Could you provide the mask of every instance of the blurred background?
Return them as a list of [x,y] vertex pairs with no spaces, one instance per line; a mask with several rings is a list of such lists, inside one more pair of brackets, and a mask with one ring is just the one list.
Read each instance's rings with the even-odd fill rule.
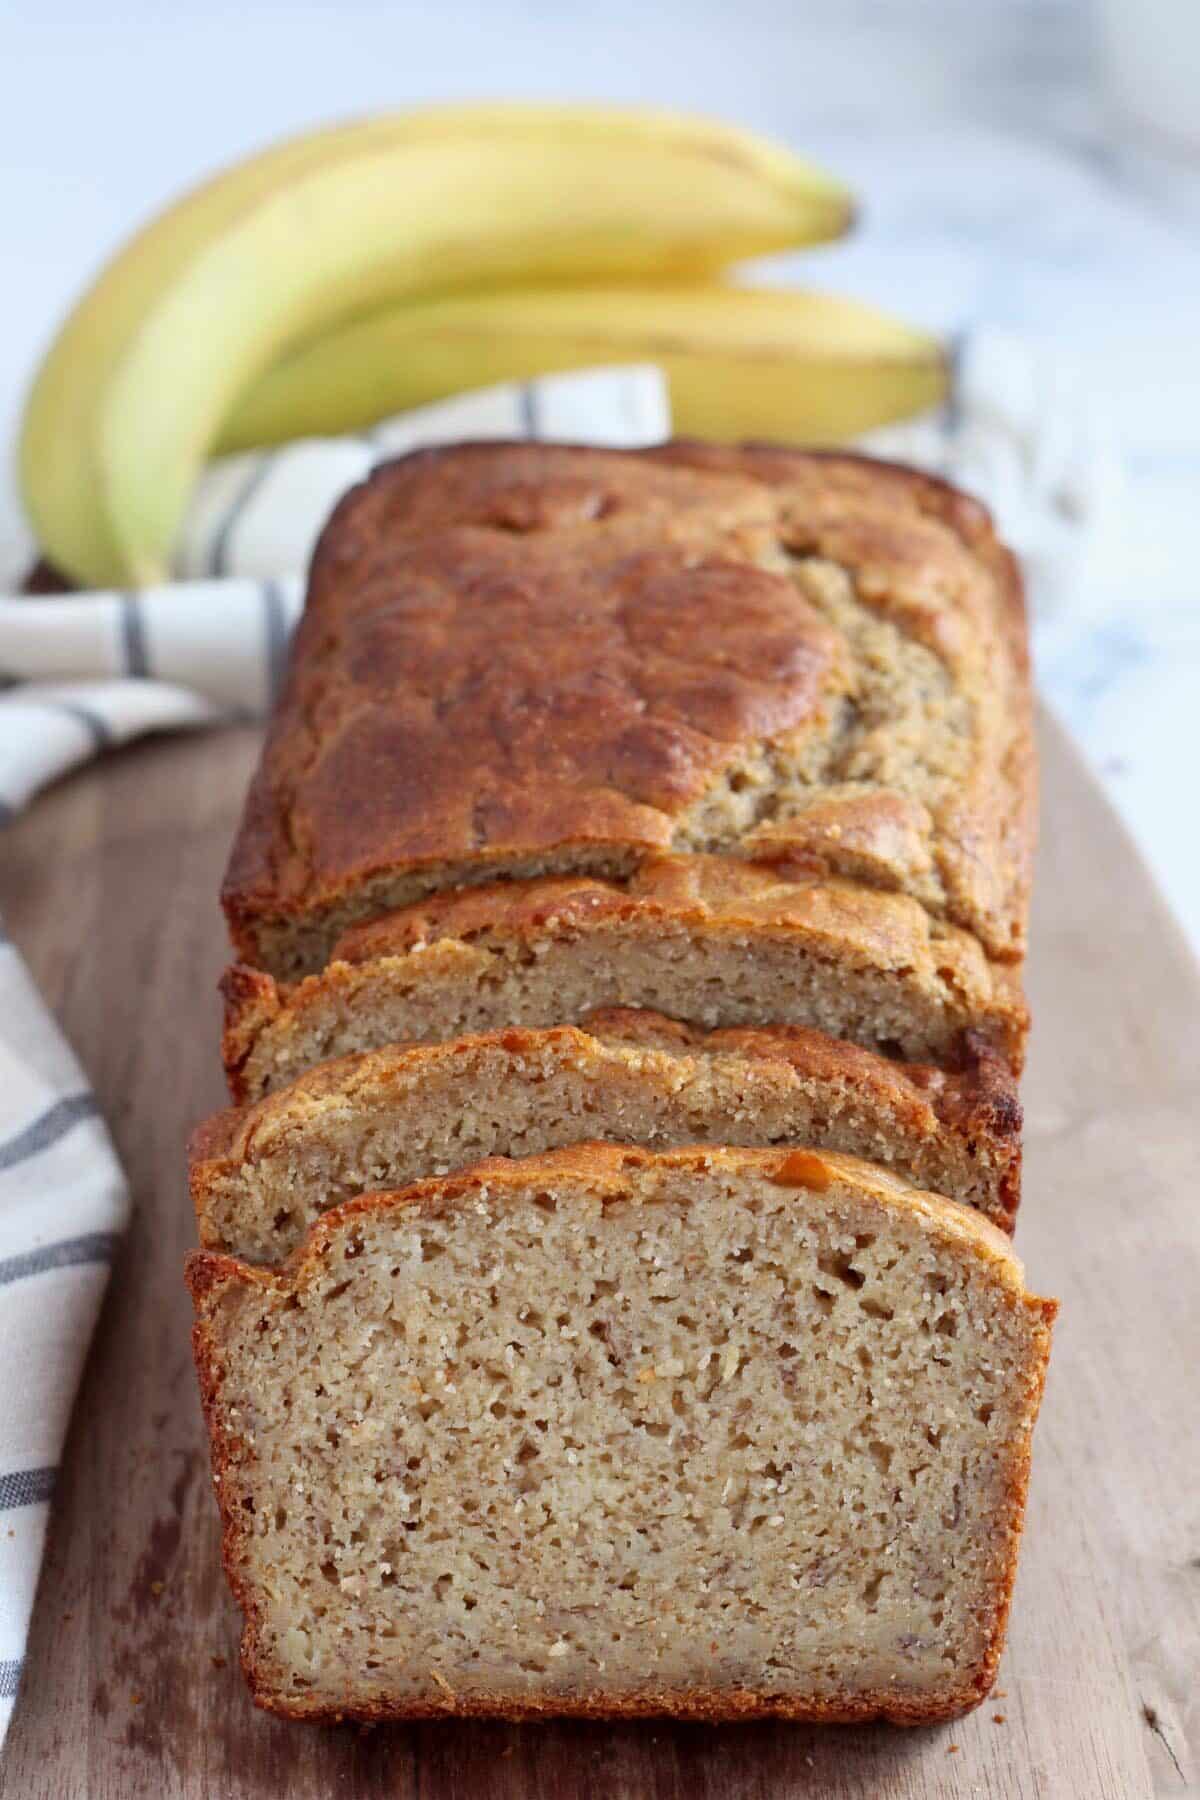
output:
[[0,201],[8,250],[0,356],[0,568],[9,587],[30,557],[13,483],[10,446],[23,394],[40,353],[77,292],[134,226],[210,169],[313,122],[428,100],[490,96],[647,102],[708,112],[770,132],[838,172],[862,197],[861,224],[849,241],[777,263],[778,280],[807,279],[875,302],[942,333],[994,327],[1036,347],[1048,382],[1071,395],[1098,470],[1079,578],[1038,618],[1036,641],[1042,690],[1073,731],[1143,848],[1194,943],[1200,944],[1200,846],[1185,825],[1200,748],[1200,361],[1200,7],[1191,0],[964,0],[741,0],[737,7],[706,0],[473,0],[417,5],[400,0],[172,1],[19,0],[3,20],[6,101],[0,119]]

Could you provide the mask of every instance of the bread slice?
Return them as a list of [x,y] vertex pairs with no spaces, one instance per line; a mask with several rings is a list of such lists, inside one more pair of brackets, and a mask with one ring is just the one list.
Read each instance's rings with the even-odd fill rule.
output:
[[983,1698],[995,1677],[1014,1575],[1030,1456],[1055,1304],[1029,1295],[1007,1241],[975,1212],[913,1188],[866,1162],[804,1150],[688,1149],[662,1154],[587,1145],[354,1200],[326,1215],[285,1268],[266,1271],[208,1251],[190,1257],[195,1336],[230,1583],[244,1612],[243,1665],[258,1703],[292,1717],[381,1719],[442,1714],[747,1717],[923,1722],[950,1718]]
[[908,897],[933,919],[968,931],[994,959],[1022,955],[1034,818],[1030,697],[1020,579],[981,506],[919,473],[844,455],[678,445],[637,453],[534,444],[485,444],[427,450],[379,470],[340,503],[319,543],[289,673],[229,867],[223,898],[238,955],[286,980],[318,970],[351,923],[464,884],[573,873],[624,881],[651,855],[695,852],[804,862],[812,875]]
[[582,877],[502,883],[441,896],[348,932],[323,974],[283,987],[263,972],[239,967],[227,973],[224,1053],[232,1096],[240,1102],[257,1099],[320,1060],[395,1042],[427,1042],[512,1026],[535,1028],[576,1021],[599,1006],[643,1007],[704,1028],[800,1024],[904,1060],[957,1065],[967,1032],[992,1045],[1019,1073],[1027,1020],[1016,968],[988,961],[972,936],[933,921],[915,901],[724,858],[690,856],[655,860],[623,887]]
[[252,1107],[220,1113],[199,1127],[190,1145],[191,1187],[202,1245],[256,1261],[279,1262],[325,1210],[372,1188],[395,1188],[499,1154],[525,1156],[591,1138],[661,1149],[695,1142],[754,1145],[802,1144],[866,1156],[922,1186],[975,1206],[1002,1228],[1011,1231],[1019,1196],[1021,1114],[1014,1081],[1006,1067],[983,1047],[956,1073],[894,1062],[799,1027],[705,1033],[651,1013],[617,1010],[588,1016],[585,1029],[513,1030],[418,1048],[387,1048],[320,1065]]

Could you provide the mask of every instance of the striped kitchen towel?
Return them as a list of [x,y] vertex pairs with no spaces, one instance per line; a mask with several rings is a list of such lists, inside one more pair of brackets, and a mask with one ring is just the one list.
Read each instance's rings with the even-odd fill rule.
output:
[[36,992],[13,945],[0,940],[0,1744],[16,1697],[55,1475],[78,1380],[106,1281],[109,1263],[129,1211],[126,1184],[86,1080]]

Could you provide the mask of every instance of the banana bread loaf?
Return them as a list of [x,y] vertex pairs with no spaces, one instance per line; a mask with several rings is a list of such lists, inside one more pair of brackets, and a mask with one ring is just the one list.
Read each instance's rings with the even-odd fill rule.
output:
[[969,940],[982,978],[1022,954],[1032,832],[1030,701],[1022,605],[1015,567],[979,505],[931,478],[852,456],[678,445],[633,454],[521,443],[423,451],[382,469],[340,503],[318,546],[291,667],[231,859],[223,899],[240,958],[288,981],[320,969],[349,925],[454,886],[573,873],[626,883],[648,856],[700,852],[790,866],[840,909],[861,893],[865,910],[888,900],[920,919],[903,930]]
[[387,1048],[322,1064],[252,1107],[220,1113],[198,1128],[190,1145],[191,1185],[201,1244],[255,1261],[279,1262],[324,1211],[369,1189],[396,1188],[497,1155],[526,1156],[591,1138],[663,1149],[685,1144],[802,1145],[856,1154],[888,1166],[915,1184],[974,1206],[1010,1232],[1018,1203],[1021,1114],[1014,1081],[1002,1061],[982,1046],[958,1073],[895,1063],[810,1030],[781,1028],[704,1033],[652,1013],[615,1010],[590,1015],[585,1029],[511,1030],[423,1048]]
[[715,1719],[756,1716],[917,1723],[948,1718],[982,1700],[994,1679],[1005,1626],[1054,1304],[1029,1295],[1007,1241],[976,1213],[853,1159],[804,1151],[689,1149],[659,1154],[586,1145],[350,1201],[325,1216],[282,1270],[257,1269],[215,1252],[193,1252],[194,1344],[211,1438],[227,1571],[244,1613],[243,1664],[258,1703],[292,1717],[380,1719],[441,1714],[668,1714]]
[[1016,968],[989,961],[972,935],[932,919],[911,897],[877,892],[845,881],[813,881],[734,859],[697,855],[653,860],[622,886],[586,878],[546,878],[494,884],[441,896],[349,930],[325,971],[291,986],[243,965],[227,972],[224,1053],[231,1092],[237,1102],[257,1099],[319,1060],[394,1042],[436,1041],[512,1025],[538,1027],[576,1021],[598,1006],[643,1007],[704,1028],[782,1024],[810,1027],[885,1054],[952,1067],[963,1061],[966,1035],[993,1046],[1019,1073],[1027,1021]]

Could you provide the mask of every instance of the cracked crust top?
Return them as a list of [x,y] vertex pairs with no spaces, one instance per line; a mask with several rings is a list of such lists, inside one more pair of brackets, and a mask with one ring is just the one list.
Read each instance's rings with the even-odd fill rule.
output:
[[637,453],[492,443],[423,452],[382,468],[341,502],[319,543],[292,664],[223,888],[232,937],[242,957],[286,977],[321,967],[340,933],[356,921],[449,887],[503,877],[580,873],[626,880],[649,853],[706,851],[801,867],[810,875],[904,896],[976,937],[994,960],[1022,954],[1031,844],[1032,764],[1028,675],[1018,575],[980,507],[933,479],[856,457],[679,444]]

